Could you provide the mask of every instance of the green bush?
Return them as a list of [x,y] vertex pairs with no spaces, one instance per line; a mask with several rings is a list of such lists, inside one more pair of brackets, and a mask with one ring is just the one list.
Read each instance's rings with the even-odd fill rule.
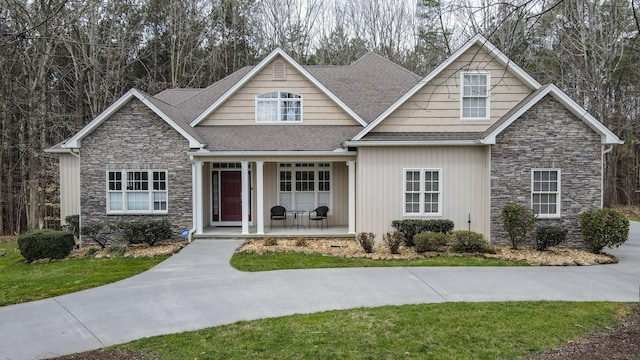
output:
[[18,247],[23,257],[29,262],[41,259],[62,259],[69,255],[75,244],[73,233],[68,232],[45,229],[27,232],[19,236],[18,241]]
[[433,232],[425,232],[417,234],[414,238],[415,246],[416,251],[420,253],[431,251],[437,251],[441,247],[447,245],[449,236],[448,234]]
[[112,235],[109,227],[105,227],[101,224],[92,224],[83,226],[81,230],[81,234],[91,240],[98,244],[100,247],[104,249]]
[[414,238],[416,234],[427,232],[449,233],[454,229],[454,223],[450,220],[432,220],[410,219],[405,220],[396,220],[392,221],[392,226],[399,231],[403,233],[405,240],[405,244],[408,246],[414,246]]
[[67,224],[67,230],[73,234],[75,238],[79,238],[80,232],[80,222],[79,215],[70,215],[65,217],[65,221]]
[[369,232],[369,233],[362,232],[357,234],[356,239],[357,243],[364,249],[366,253],[373,253],[374,251],[375,239],[375,234]]
[[124,256],[127,250],[127,246],[121,245],[110,245],[106,250],[109,255],[113,257],[120,257]]
[[519,244],[526,240],[527,236],[535,228],[536,213],[533,209],[527,206],[518,204],[508,204],[502,209],[501,214],[503,225],[509,235],[511,241],[512,249],[518,249]]
[[458,252],[469,253],[495,253],[495,252],[488,242],[484,239],[482,234],[471,231],[456,231],[452,233],[453,242],[452,247],[454,251]]
[[540,251],[545,251],[549,247],[558,245],[565,241],[568,229],[564,228],[560,226],[555,226],[543,225],[537,227],[535,233],[536,245],[536,249]]
[[308,246],[308,239],[305,237],[297,237],[295,240],[295,245],[298,247],[303,247]]
[[404,241],[404,235],[398,231],[388,232],[383,235],[383,240],[389,249],[391,254],[398,254],[400,247]]
[[629,232],[629,221],[624,215],[608,208],[602,209],[595,209],[584,212],[580,218],[580,226],[582,235],[584,240],[590,247],[593,253],[600,253],[604,247],[618,247],[627,241]]
[[276,246],[278,245],[278,241],[277,238],[273,237],[265,237],[263,241],[263,246]]
[[137,244],[146,243],[152,246],[159,241],[169,239],[173,234],[171,228],[171,223],[165,220],[153,221],[155,220],[142,220],[144,221],[122,222],[117,225],[117,227],[122,230],[123,239],[130,244]]

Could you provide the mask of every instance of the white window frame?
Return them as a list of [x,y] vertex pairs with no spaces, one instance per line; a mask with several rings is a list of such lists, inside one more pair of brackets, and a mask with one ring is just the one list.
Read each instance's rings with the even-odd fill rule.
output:
[[[555,218],[561,218],[561,169],[557,168],[533,168],[531,171],[531,206],[534,210],[538,211],[534,204],[534,199],[535,195],[556,195],[556,199],[555,203],[556,211],[555,213],[542,213],[538,212],[538,218],[546,219]],[[535,189],[535,172],[557,172],[557,177],[556,182],[557,186],[555,191],[548,190],[544,191],[542,189],[538,190]],[[547,205],[552,203],[548,202]]]
[[[442,216],[443,212],[443,190],[442,186],[443,182],[443,173],[442,168],[403,168],[403,185],[402,200],[403,216]],[[438,172],[438,191],[426,191],[425,186],[425,172]],[[438,208],[438,212],[425,212],[425,194],[438,194],[438,200],[437,204]],[[419,208],[418,212],[407,212],[407,204],[406,197],[408,193],[419,193]],[[419,190],[417,191],[407,189],[407,172],[418,172],[420,177],[419,180]]]
[[[169,188],[168,171],[164,169],[126,169],[122,170],[106,170],[106,210],[107,214],[167,214],[169,207]],[[129,194],[135,193],[144,193],[148,194],[148,204],[147,209],[139,210],[132,210],[127,208]],[[128,189],[128,173],[147,173],[147,179],[145,180],[147,184],[147,190]],[[111,209],[110,194],[121,194],[122,209]],[[121,178],[117,181],[120,183],[120,189],[110,190],[110,173],[119,173]],[[154,208],[156,202],[154,198],[155,194],[164,194],[164,201],[160,200],[166,204],[165,208],[156,210]],[[154,189],[154,173],[164,174],[164,180],[160,180],[160,184],[164,183],[164,189]]]
[[[320,193],[328,193],[329,200],[327,205],[329,208],[329,214],[332,214],[332,205],[334,185],[334,177],[333,164],[325,162],[311,163],[278,163],[277,179],[278,178],[277,184],[278,204],[284,206],[289,210],[307,211],[311,211],[320,206],[319,197]],[[296,190],[296,171],[314,171],[314,191],[314,203],[310,209],[299,209],[295,207],[296,201],[296,193],[305,192]],[[320,191],[320,172],[324,171],[329,171],[329,191]],[[290,180],[291,184],[291,191],[282,191],[281,188],[282,179],[281,172],[290,172],[291,176]],[[290,193],[291,199],[291,206],[287,206],[281,202],[283,193],[288,194]]]
[[[490,116],[491,82],[490,73],[486,72],[462,72],[460,76],[460,116],[461,120],[489,120]],[[464,91],[465,89],[465,76],[469,75],[473,76],[476,75],[481,75],[486,77],[486,95],[465,95]],[[469,117],[464,116],[464,102],[465,98],[486,98],[485,112],[485,116],[483,117],[467,116]]]
[[[303,123],[303,99],[302,95],[288,91],[272,91],[256,95],[255,102],[255,119],[256,123],[267,124],[282,124]],[[286,102],[299,102],[299,118],[292,120],[285,120],[285,116],[283,110]],[[275,118],[266,119],[268,114],[261,114],[261,109],[265,109],[259,105],[265,103],[275,104]],[[276,94],[276,97],[265,97],[265,96]],[[293,95],[297,97],[285,97],[289,95]]]

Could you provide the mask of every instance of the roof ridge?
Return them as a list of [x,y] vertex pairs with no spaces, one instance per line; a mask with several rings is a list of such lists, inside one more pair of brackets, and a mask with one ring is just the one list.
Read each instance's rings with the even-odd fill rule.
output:
[[353,66],[355,65],[362,60],[367,57],[375,56],[375,57],[388,63],[419,79],[422,79],[423,77],[413,72],[401,65],[391,60],[384,56],[373,51],[370,51],[365,54],[352,63],[346,66]]

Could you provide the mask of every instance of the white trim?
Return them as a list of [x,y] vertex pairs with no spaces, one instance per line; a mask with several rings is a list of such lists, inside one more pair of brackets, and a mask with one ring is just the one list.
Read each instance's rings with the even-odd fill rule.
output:
[[[443,190],[442,186],[443,182],[443,168],[403,168],[403,172],[402,176],[403,180],[402,193],[401,200],[402,198],[402,207],[403,217],[414,217],[418,216],[431,217],[435,217],[442,216],[443,212]],[[424,186],[425,178],[424,174],[428,171],[431,172],[438,171],[438,213],[428,213],[424,211],[424,197],[425,191]],[[419,213],[408,213],[406,210],[406,195],[407,191],[406,187],[407,181],[406,175],[408,171],[420,172],[419,187]],[[415,194],[415,191],[411,192]]]
[[196,234],[202,234],[204,228],[203,224],[204,220],[203,215],[203,199],[202,162],[200,161],[195,161],[192,163],[193,189],[193,209],[194,227],[196,230]]
[[[556,219],[561,218],[561,187],[562,189],[561,180],[561,168],[531,168],[531,188],[530,192],[531,202],[531,207],[534,208],[533,200],[534,194],[544,193],[549,194],[556,194],[556,213],[552,214],[538,214],[536,218],[543,219]],[[541,190],[535,193],[534,192],[534,176],[535,172],[540,172],[542,171],[553,172],[554,170],[557,174],[557,180],[556,178],[557,187],[557,191],[555,192],[550,191],[544,192]]]
[[357,152],[343,151],[211,151],[202,149],[204,150],[193,152],[189,152],[186,154],[193,158],[200,157],[209,157],[213,156],[218,157],[248,157],[271,156],[285,156],[289,157],[298,156],[302,157],[313,156],[329,156],[333,157],[338,156],[343,157],[353,157],[357,155]]
[[[468,71],[460,73],[460,121],[487,121],[491,119],[491,77],[489,72],[483,71]],[[486,96],[464,96],[464,79],[465,75],[482,75],[486,76]],[[465,97],[470,98],[482,98],[486,99],[485,110],[485,117],[463,117],[464,108],[463,101]]]
[[[106,200],[105,206],[107,215],[164,215],[168,214],[169,208],[169,171],[165,169],[157,169],[109,169],[105,170],[106,192],[105,196]],[[148,196],[148,204],[149,208],[146,210],[129,210],[127,204],[127,198],[129,193],[146,193]],[[147,190],[127,190],[128,174],[131,172],[147,173],[148,177],[146,181],[148,188]],[[166,209],[160,210],[154,210],[154,193],[166,193]],[[165,174],[165,190],[154,190],[153,187],[154,180],[152,175],[156,172]],[[122,195],[121,199],[122,203],[122,210],[114,210],[110,209],[110,193],[118,193]],[[110,173],[121,173],[121,178],[119,181],[121,186],[121,190],[109,190],[110,181],[109,176]]]
[[185,138],[189,141],[190,148],[204,148],[205,146],[190,135],[173,121],[170,117],[165,114],[152,103],[141,93],[135,89],[131,89],[114,103],[105,110],[64,144],[61,146],[64,148],[80,148],[82,139],[89,134],[126,104],[134,97],[139,100],[160,117],[168,124]]
[[348,169],[348,234],[356,234],[356,161],[348,161],[346,162]]
[[241,192],[242,196],[241,200],[242,208],[242,234],[244,235],[249,234],[249,201],[250,197],[249,190],[249,183],[248,178],[249,174],[248,165],[248,161],[241,161]]
[[355,136],[352,140],[360,140],[368,133],[416,93],[454,62],[475,44],[486,50],[497,60],[510,71],[526,85],[533,90],[540,88],[541,84],[514,63],[505,55],[480,34],[473,37],[464,45],[456,51],[444,62],[437,67],[422,80],[406,93]]
[[600,135],[602,144],[624,144],[624,141],[620,139],[612,132],[584,109],[553,84],[549,84],[543,89],[527,103],[523,106],[498,127],[483,139],[481,143],[488,144],[495,144],[497,135],[501,133],[516,120],[548,94],[550,94],[558,101],[562,104],[577,117],[583,121],[594,131]]
[[278,56],[280,56],[284,59],[326,95],[355,120],[364,127],[367,123],[327,88],[280,48],[277,48],[255,66],[236,83],[189,124],[193,127],[196,126],[206,118],[214,111],[247,83],[258,73],[264,69],[270,62]]
[[[297,93],[292,91],[286,90],[275,90],[255,95],[255,124],[268,125],[289,124],[296,124],[303,123],[304,106],[303,95]],[[281,103],[284,101],[295,101],[299,101],[300,106],[300,119],[291,121],[281,120],[282,113],[281,112]],[[273,102],[277,104],[277,109],[276,120],[272,121],[260,121],[258,111],[258,102],[260,101]],[[258,98],[264,94],[277,93],[279,97],[275,98]],[[292,94],[298,96],[297,98],[285,98],[281,97],[281,93],[287,93]]]
[[480,139],[478,140],[435,140],[413,141],[404,141],[400,140],[392,141],[355,141],[351,140],[344,143],[344,146],[349,147],[362,147],[373,146],[377,147],[386,146],[462,146],[485,145]]
[[255,161],[256,171],[256,212],[255,210],[257,221],[257,234],[264,234],[264,161]]
[[[302,161],[301,163],[314,165],[311,167],[297,167],[295,162],[288,161],[276,162],[276,200],[278,205],[284,206],[280,201],[282,192],[281,189],[281,179],[280,175],[282,171],[287,171],[291,173],[291,191],[283,191],[291,195],[291,206],[285,206],[288,210],[298,210],[311,211],[320,206],[319,197],[320,193],[328,193],[329,197],[329,201],[326,205],[329,209],[328,215],[333,215],[334,176],[335,176],[333,161]],[[296,190],[296,171],[309,171],[314,173],[314,188],[313,192],[314,198],[314,203],[310,209],[298,209],[295,204],[296,193],[301,192],[306,193],[310,193],[311,191]],[[320,191],[319,187],[320,178],[319,171],[329,171],[329,191]],[[281,164],[289,164],[292,166],[282,168]],[[319,164],[328,164],[329,166],[320,167]]]

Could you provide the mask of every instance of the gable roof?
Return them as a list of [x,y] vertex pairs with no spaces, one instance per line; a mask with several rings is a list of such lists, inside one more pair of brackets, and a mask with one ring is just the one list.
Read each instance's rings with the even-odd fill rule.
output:
[[595,132],[601,136],[601,143],[610,145],[613,144],[622,144],[625,142],[619,138],[605,126],[591,115],[583,108],[553,84],[547,84],[529,95],[486,130],[482,142],[485,144],[495,144],[497,136],[501,133],[517,119],[546,96],[551,95],[555,99],[566,107],[570,112],[583,121]]
[[119,99],[99,115],[71,138],[64,143],[61,148],[79,148],[82,139],[90,133],[132,99],[135,98],[139,100],[160,117],[168,124],[189,141],[190,148],[202,148],[206,146],[199,139],[199,137],[193,129],[184,121],[184,117],[174,107],[155,98],[150,95],[136,89],[131,89]]
[[359,140],[368,133],[416,93],[444,71],[447,67],[457,60],[464,54],[474,45],[476,45],[485,50],[497,61],[509,70],[526,85],[533,90],[536,90],[542,86],[532,77],[512,61],[485,38],[478,34],[473,37],[430,73],[394,103],[357,135],[352,140]]
[[421,80],[420,76],[373,52],[369,52],[350,65],[342,66],[306,66],[305,68],[368,123],[372,121],[404,94]]
[[190,123],[191,127],[195,127],[207,117],[254,77],[258,73],[268,65],[271,61],[280,56],[317,87],[331,99],[341,108],[354,119],[363,126],[366,126],[366,122],[340,99],[303,67],[294,60],[281,49],[277,48],[272,52],[256,66],[252,68],[238,81],[213,103],[209,106]]

